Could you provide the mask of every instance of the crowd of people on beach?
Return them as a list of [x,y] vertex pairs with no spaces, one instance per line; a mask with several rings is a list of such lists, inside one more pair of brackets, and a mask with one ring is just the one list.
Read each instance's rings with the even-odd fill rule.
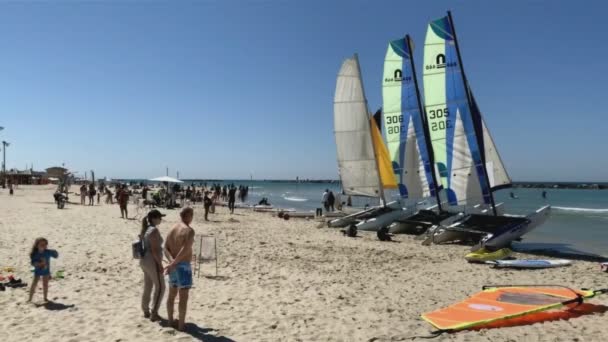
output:
[[[151,187],[143,183],[128,185],[119,183],[107,186],[104,181],[99,181],[97,189],[94,182],[85,182],[79,186],[80,204],[91,206],[100,204],[102,195],[105,196],[105,204],[119,203],[121,218],[128,219],[128,207],[129,201],[132,197],[141,198],[144,207],[182,208],[193,204],[202,203],[205,211],[204,219],[208,221],[208,215],[215,212],[215,206],[219,204],[228,206],[230,213],[234,213],[237,198],[244,203],[248,198],[249,186],[231,184],[221,185],[215,183],[207,187],[207,183],[191,184],[185,187],[178,184],[168,185],[168,184]],[[54,196],[56,202],[62,197],[58,195],[59,189]]]

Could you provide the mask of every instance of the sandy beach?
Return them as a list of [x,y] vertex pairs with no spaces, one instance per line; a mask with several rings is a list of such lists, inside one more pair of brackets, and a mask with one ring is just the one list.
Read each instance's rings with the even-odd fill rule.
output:
[[[187,331],[183,333],[143,318],[139,306],[142,287],[142,273],[136,260],[131,257],[131,242],[138,234],[140,222],[135,220],[121,220],[118,206],[101,204],[92,207],[68,204],[64,210],[57,210],[52,198],[53,186],[20,186],[13,197],[8,197],[8,190],[0,190],[0,267],[14,267],[16,276],[30,283],[31,275],[28,254],[34,239],[40,235],[49,239],[50,247],[58,250],[60,258],[53,261],[52,270],[65,269],[65,278],[51,281],[49,296],[55,303],[47,308],[38,304],[42,299],[41,290],[37,291],[33,304],[26,303],[28,288],[10,289],[0,293],[0,330],[7,341],[304,341],[401,341],[415,335],[427,335],[435,329],[419,317],[421,313],[437,309],[466,298],[489,284],[554,284],[580,288],[605,288],[608,274],[600,272],[597,263],[575,261],[572,267],[529,271],[497,270],[485,265],[468,264],[463,257],[469,248],[457,245],[424,247],[411,236],[397,236],[395,243],[380,242],[373,233],[363,233],[359,239],[346,238],[336,229],[318,228],[319,222],[312,220],[281,220],[267,213],[256,213],[243,209],[231,216],[226,208],[219,208],[211,222],[203,222],[202,207],[196,207],[193,226],[199,234],[212,234],[217,237],[219,252],[219,276],[215,278],[213,266],[205,265],[203,269],[205,275],[195,279],[195,286],[190,295]],[[566,320],[549,321],[532,325],[461,332],[438,336],[435,341],[603,341],[608,333],[605,310],[598,306],[600,312]],[[160,228],[163,237],[178,220],[178,210],[162,210],[168,215]],[[608,306],[608,296],[600,296],[589,303]],[[166,317],[164,303],[159,315]],[[71,202],[79,201],[76,195],[71,195]]]

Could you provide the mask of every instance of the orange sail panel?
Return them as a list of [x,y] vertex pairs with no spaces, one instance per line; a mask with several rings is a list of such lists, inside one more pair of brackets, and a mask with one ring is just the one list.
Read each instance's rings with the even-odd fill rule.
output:
[[564,288],[538,287],[499,287],[484,290],[463,301],[433,312],[423,314],[422,318],[440,330],[458,330],[470,328],[498,321],[557,308],[563,306],[564,302],[575,299],[580,295],[583,300],[594,296],[594,291],[575,290]]
[[397,189],[397,182],[387,148],[383,141],[381,133],[373,117],[370,118],[371,134],[377,160],[378,170],[383,188],[388,189]]

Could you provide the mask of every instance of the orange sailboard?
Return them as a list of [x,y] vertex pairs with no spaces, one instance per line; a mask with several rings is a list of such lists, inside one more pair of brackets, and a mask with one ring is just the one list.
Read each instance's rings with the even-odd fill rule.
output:
[[582,304],[584,300],[589,299],[598,294],[605,293],[608,289],[595,291],[587,290],[574,290],[566,287],[536,286],[498,286],[494,287],[484,287],[483,291],[478,293],[467,299],[442,309],[423,314],[422,318],[443,332],[447,332],[480,327],[501,321],[505,321],[512,318],[521,317],[548,310],[559,308],[563,306],[573,307]]

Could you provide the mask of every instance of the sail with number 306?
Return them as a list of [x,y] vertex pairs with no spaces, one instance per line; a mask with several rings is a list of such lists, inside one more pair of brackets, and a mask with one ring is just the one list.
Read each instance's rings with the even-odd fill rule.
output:
[[434,170],[429,156],[423,123],[422,106],[413,68],[411,42],[408,37],[391,41],[388,46],[385,58],[382,86],[384,127],[388,150],[392,163],[392,167],[398,183],[399,194],[403,198],[411,198],[418,199],[424,197],[435,196],[436,185],[432,174]]

